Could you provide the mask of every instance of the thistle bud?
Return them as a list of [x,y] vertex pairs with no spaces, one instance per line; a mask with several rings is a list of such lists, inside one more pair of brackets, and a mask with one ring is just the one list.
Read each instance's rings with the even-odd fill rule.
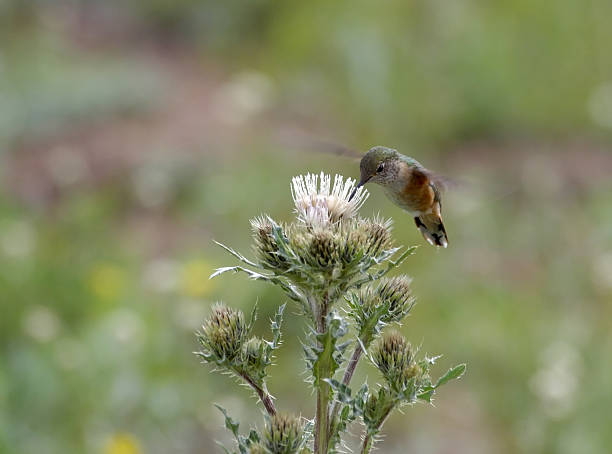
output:
[[388,333],[385,333],[375,346],[373,353],[373,359],[376,366],[391,386],[397,386],[401,387],[402,379],[412,362],[412,351],[411,346],[400,333],[396,331],[392,331]]
[[264,439],[265,445],[270,453],[275,454],[292,454],[297,453],[302,443],[303,435],[303,428],[300,419],[292,415],[278,413],[270,418],[264,432]]
[[356,223],[348,233],[344,248],[343,249],[342,259],[346,264],[350,264],[354,260],[365,255],[369,247],[369,241],[368,234]]
[[417,380],[423,376],[423,371],[421,367],[415,362],[414,362],[402,372],[401,379],[403,383],[407,383],[411,378],[416,378]]
[[265,345],[264,341],[261,339],[256,337],[252,337],[243,345],[242,352],[242,356],[244,365],[248,368],[256,368],[262,366],[263,353]]
[[378,412],[379,403],[380,401],[378,393],[373,393],[369,395],[363,410],[363,416],[365,421],[373,421],[377,419],[376,417]]
[[211,316],[204,322],[201,332],[198,333],[198,339],[205,351],[203,353],[205,358],[218,361],[227,360],[231,361],[239,354],[248,333],[248,328],[245,320],[244,315],[241,311],[230,308],[222,304],[218,304],[213,307]]
[[336,240],[332,231],[327,229],[314,232],[311,239],[309,251],[310,265],[313,266],[323,268],[329,268],[334,266],[339,261],[338,246]]
[[385,304],[388,308],[382,319],[386,323],[397,321],[401,321],[408,313],[414,304],[414,300],[410,286],[411,280],[408,276],[403,275],[390,278],[383,278],[380,282],[377,291],[378,296],[383,304]]
[[382,386],[376,393],[371,393],[368,397],[363,410],[363,419],[366,426],[370,429],[378,428],[382,419],[383,419],[388,415],[389,409],[393,407],[395,403],[393,397],[388,389]]
[[272,219],[266,216],[261,216],[250,221],[253,233],[255,251],[262,264],[273,269],[285,269],[288,267],[286,259],[279,253],[279,248],[275,234],[275,229],[281,228]]
[[256,442],[249,447],[249,454],[269,454],[269,452],[265,447],[264,445],[259,442]]
[[386,250],[391,248],[392,244],[392,239],[390,229],[391,225],[390,221],[385,221],[378,219],[367,220],[362,223],[360,227],[363,236],[367,240],[364,248],[367,255],[374,256],[374,257]]

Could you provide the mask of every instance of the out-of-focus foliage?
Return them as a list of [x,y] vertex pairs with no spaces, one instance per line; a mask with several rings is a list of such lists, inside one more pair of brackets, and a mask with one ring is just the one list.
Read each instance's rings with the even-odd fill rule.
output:
[[[291,204],[286,192],[292,175],[321,170],[358,176],[357,164],[347,159],[296,151],[297,146],[279,145],[275,133],[297,127],[365,149],[374,144],[394,146],[432,168],[470,182],[467,188],[452,190],[443,199],[450,249],[437,253],[424,244],[402,272],[413,276],[417,303],[403,333],[432,350],[470,363],[469,373],[456,385],[443,390],[434,410],[425,405],[387,422],[385,452],[556,453],[607,453],[612,443],[609,427],[612,296],[612,156],[609,149],[612,113],[611,3],[562,1],[271,2],[156,1],[148,2],[5,0],[0,5],[0,453],[213,453],[215,439],[226,441],[222,417],[210,409],[212,400],[249,420],[249,393],[204,370],[189,351],[197,349],[192,336],[216,300],[247,311],[258,299],[261,313],[253,334],[267,337],[267,321],[285,300],[278,291],[236,278],[207,279],[212,270],[227,260],[212,238],[247,251],[248,220],[264,212],[282,221]],[[268,387],[294,410],[312,414],[312,395],[295,392],[303,371],[285,368],[300,351],[301,322],[287,306],[285,343]],[[422,244],[412,221],[374,189],[362,211],[393,217],[399,243]]]

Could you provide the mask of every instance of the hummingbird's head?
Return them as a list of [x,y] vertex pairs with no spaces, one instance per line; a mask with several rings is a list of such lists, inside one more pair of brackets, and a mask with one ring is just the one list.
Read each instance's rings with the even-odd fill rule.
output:
[[375,146],[366,153],[361,160],[360,165],[360,180],[358,187],[363,185],[370,181],[381,184],[384,184],[392,180],[396,173],[396,164],[398,160],[398,152],[393,149],[381,146]]

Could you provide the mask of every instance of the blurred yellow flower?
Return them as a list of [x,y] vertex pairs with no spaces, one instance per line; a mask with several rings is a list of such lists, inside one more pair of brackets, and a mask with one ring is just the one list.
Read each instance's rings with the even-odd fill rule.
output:
[[112,436],[107,443],[103,454],[142,454],[142,450],[139,442],[136,438],[129,434],[119,433]]
[[88,286],[90,290],[95,296],[104,301],[112,301],[117,299],[122,293],[125,287],[126,280],[125,271],[121,268],[115,265],[105,264],[97,264],[91,271],[88,278]]
[[183,267],[181,275],[181,290],[184,295],[191,297],[201,297],[207,294],[212,289],[212,282],[208,279],[213,270],[212,266],[203,260],[197,259],[186,262]]

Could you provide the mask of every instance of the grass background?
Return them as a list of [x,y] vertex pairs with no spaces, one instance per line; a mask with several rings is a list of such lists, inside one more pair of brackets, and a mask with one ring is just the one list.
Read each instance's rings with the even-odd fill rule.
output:
[[[214,268],[235,262],[212,243],[213,238],[248,253],[250,245],[248,220],[264,212],[282,221],[291,218],[290,176],[311,171],[358,176],[358,163],[348,158],[317,152],[323,140],[364,151],[376,144],[390,145],[460,182],[445,196],[444,211],[451,247],[439,252],[425,244],[410,219],[374,188],[362,212],[394,217],[396,242],[422,246],[400,270],[412,276],[418,303],[401,331],[428,353],[443,353],[438,372],[457,362],[468,362],[467,376],[441,391],[434,407],[418,405],[387,421],[381,453],[604,453],[609,451],[612,396],[612,338],[610,331],[612,288],[612,75],[610,2],[534,1],[297,2],[184,0],[173,2],[31,1],[3,0],[0,13],[0,453],[102,453],[109,454],[221,452],[213,440],[229,440],[212,402],[223,404],[246,424],[261,424],[260,413],[247,390],[199,365],[192,352],[197,348],[193,334],[216,300],[248,311],[257,299],[261,311],[256,331],[266,333],[266,320],[285,299],[277,290],[236,275],[207,280]],[[304,377],[300,343],[305,323],[290,310],[285,323],[285,341],[269,384],[281,408],[312,415],[313,397],[300,383]],[[362,364],[357,374],[373,383],[377,374]]]

